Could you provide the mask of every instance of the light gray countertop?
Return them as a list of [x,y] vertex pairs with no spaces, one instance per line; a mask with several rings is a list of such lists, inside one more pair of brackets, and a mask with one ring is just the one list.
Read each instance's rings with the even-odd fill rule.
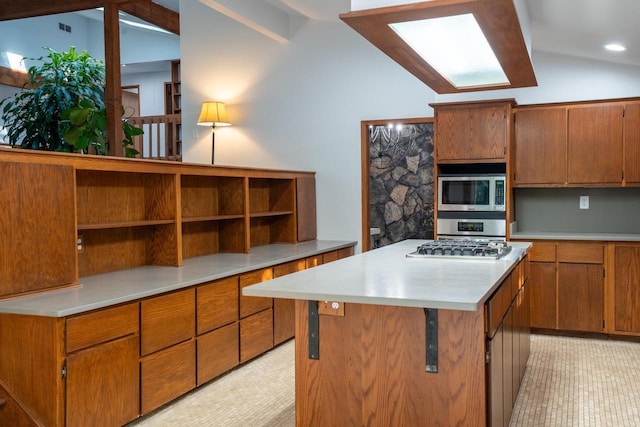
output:
[[570,240],[593,241],[626,241],[633,242],[640,241],[640,234],[614,233],[585,233],[555,232],[533,231],[515,231],[510,234],[510,239],[525,240]]
[[182,267],[147,266],[81,278],[77,286],[18,297],[0,300],[0,313],[7,313],[59,317],[63,317],[163,293],[291,261],[316,255],[322,253],[353,246],[357,242],[317,240],[295,244],[275,244],[253,247],[250,254],[238,253],[223,253],[187,259]]
[[401,242],[279,278],[243,288],[243,295],[327,301],[461,310],[472,311],[479,309],[532,245],[524,242],[509,242],[514,247],[507,257],[499,260],[483,260],[444,258],[407,258],[406,254],[415,250],[425,240],[406,240]]

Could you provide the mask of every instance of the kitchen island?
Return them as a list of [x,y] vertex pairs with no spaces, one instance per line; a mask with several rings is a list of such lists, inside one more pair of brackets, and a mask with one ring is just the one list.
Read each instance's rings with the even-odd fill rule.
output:
[[514,243],[512,251],[504,258],[497,260],[481,260],[437,258],[414,259],[404,256],[424,241],[408,240],[322,266],[245,288],[244,295],[296,299],[296,424],[300,426],[325,425],[406,425],[459,426],[506,425],[528,355],[528,327],[525,292],[529,243]]

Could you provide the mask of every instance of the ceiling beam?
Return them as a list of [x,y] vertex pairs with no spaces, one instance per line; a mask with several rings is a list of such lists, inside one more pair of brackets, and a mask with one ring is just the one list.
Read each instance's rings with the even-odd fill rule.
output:
[[141,19],[151,24],[177,35],[180,35],[180,24],[179,13],[158,4],[150,0],[144,0],[123,4],[120,8],[122,11]]
[[52,0],[40,0],[36,2],[29,0],[0,0],[0,21],[74,12],[104,7],[106,3],[118,5],[121,10],[175,34],[179,34],[179,13],[173,11],[149,0],[72,0],[68,1]]
[[0,66],[0,85],[3,85],[15,87],[22,87],[30,82],[29,75],[25,72],[14,70],[10,68]]

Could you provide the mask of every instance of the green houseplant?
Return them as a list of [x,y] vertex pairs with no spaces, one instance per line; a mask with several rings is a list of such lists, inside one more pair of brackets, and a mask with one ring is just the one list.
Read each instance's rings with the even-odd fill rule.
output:
[[[66,52],[57,52],[45,46],[47,53],[46,57],[30,58],[39,63],[28,68],[28,73],[30,82],[12,97],[0,101],[3,121],[7,130],[7,138],[11,146],[37,150],[106,154],[106,111],[104,100],[105,69],[102,61],[93,58],[85,51],[78,53],[73,46]],[[127,157],[134,157],[138,152],[133,147],[133,136],[143,134],[142,130],[122,120],[124,138],[122,142]]]

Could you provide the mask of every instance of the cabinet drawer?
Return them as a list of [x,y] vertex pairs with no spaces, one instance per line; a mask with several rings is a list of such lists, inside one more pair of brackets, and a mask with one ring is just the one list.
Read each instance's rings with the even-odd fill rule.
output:
[[338,254],[337,250],[335,251],[327,252],[323,254],[322,253],[322,258],[323,264],[329,263],[338,260]]
[[530,251],[530,260],[536,262],[556,262],[556,244],[548,242],[534,242],[532,247]]
[[[243,318],[252,314],[271,307],[272,305],[272,298],[254,297],[245,296],[240,293],[240,317]],[[244,287],[269,280],[273,278],[273,270],[270,268],[266,268],[241,275],[239,279],[240,289],[244,288]]]
[[487,334],[489,339],[493,338],[510,304],[511,286],[511,274],[502,283],[498,289],[489,300],[487,303],[487,324],[488,322]]
[[141,302],[141,355],[146,355],[180,342],[190,339],[195,335],[195,291],[193,288],[148,299]]
[[273,277],[279,277],[296,272],[303,270],[306,268],[305,264],[305,260],[298,260],[278,265],[273,268],[274,272]]
[[229,324],[238,320],[238,277],[236,276],[206,284],[197,288],[197,333],[202,334],[222,326]]
[[322,255],[317,255],[315,256],[309,257],[305,259],[305,265],[307,269],[310,268],[315,267],[322,264]]
[[90,313],[68,318],[66,321],[66,351],[71,352],[105,342],[131,334],[137,334],[139,329],[138,303],[131,303],[125,305],[97,311]]
[[347,248],[343,248],[338,250],[338,259],[342,259],[351,256],[353,256],[354,252],[354,248],[353,247],[349,247]]
[[248,317],[240,321],[240,362],[243,363],[265,352],[273,347],[273,319],[272,310],[268,309]]
[[197,337],[197,384],[200,385],[226,372],[239,364],[239,326],[237,322]]
[[195,388],[196,380],[196,345],[195,340],[190,340],[151,355],[143,359],[140,364],[141,374],[141,413],[145,414]]
[[572,263],[602,264],[604,256],[604,246],[600,244],[568,243],[558,243],[558,258],[559,262]]

